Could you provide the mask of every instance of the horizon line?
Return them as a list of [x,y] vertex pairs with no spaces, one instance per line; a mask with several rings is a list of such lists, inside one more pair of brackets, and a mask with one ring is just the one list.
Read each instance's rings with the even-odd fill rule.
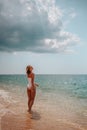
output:
[[[56,74],[50,73],[35,73],[35,75],[87,75],[87,73],[78,73],[80,74],[76,73],[63,73],[65,74],[61,73]],[[23,73],[24,74],[15,74],[7,73],[9,74],[3,73],[5,74],[0,74],[1,75],[27,75]]]

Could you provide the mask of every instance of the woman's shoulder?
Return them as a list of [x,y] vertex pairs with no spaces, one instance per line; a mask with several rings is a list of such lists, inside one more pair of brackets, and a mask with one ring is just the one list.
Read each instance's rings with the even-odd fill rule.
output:
[[29,74],[28,78],[29,77],[30,78],[34,77],[34,75],[36,74],[33,73]]
[[31,76],[34,76],[36,74],[32,73],[31,72]]

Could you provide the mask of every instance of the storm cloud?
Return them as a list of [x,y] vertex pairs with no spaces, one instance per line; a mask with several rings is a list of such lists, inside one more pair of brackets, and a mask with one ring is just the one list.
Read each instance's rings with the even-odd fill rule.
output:
[[74,34],[70,33],[63,29],[63,24],[62,20],[63,14],[62,10],[56,5],[55,0],[10,0],[2,0],[4,1],[0,1],[0,51],[14,52],[15,51],[26,51],[43,53],[48,52],[56,53],[57,52],[66,52],[70,50],[71,50],[72,46],[75,46],[79,41],[79,37],[78,37]]

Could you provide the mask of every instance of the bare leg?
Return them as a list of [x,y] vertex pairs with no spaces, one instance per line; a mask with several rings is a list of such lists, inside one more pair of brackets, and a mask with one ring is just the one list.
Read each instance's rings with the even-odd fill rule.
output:
[[31,98],[29,106],[30,104],[30,112],[32,107],[33,106],[36,93],[36,89],[32,89],[34,90],[31,90]]
[[28,110],[29,112],[31,108],[30,108],[31,96],[31,89],[30,91],[27,87],[27,89],[28,101]]

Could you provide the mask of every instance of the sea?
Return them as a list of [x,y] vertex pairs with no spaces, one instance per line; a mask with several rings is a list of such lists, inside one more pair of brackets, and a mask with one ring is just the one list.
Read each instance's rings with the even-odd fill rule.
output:
[[[46,74],[48,75],[42,74],[36,74],[35,77],[35,82],[39,84],[39,85],[36,89],[36,95],[34,104],[32,108],[33,114],[31,114],[28,118],[28,115],[27,108],[28,110],[27,101],[27,79],[26,75],[0,75],[0,124],[1,130],[11,130],[9,129],[16,130],[49,130],[47,129],[54,130],[87,130],[87,75],[70,75],[66,74],[62,75],[56,75]],[[13,125],[10,126],[12,118],[10,117],[14,118],[14,114],[16,118],[17,116],[17,121],[22,121],[22,124],[17,126],[17,128]],[[27,122],[27,126],[23,125],[23,121],[26,122],[25,120],[29,120],[27,119],[29,118],[30,125]]]

